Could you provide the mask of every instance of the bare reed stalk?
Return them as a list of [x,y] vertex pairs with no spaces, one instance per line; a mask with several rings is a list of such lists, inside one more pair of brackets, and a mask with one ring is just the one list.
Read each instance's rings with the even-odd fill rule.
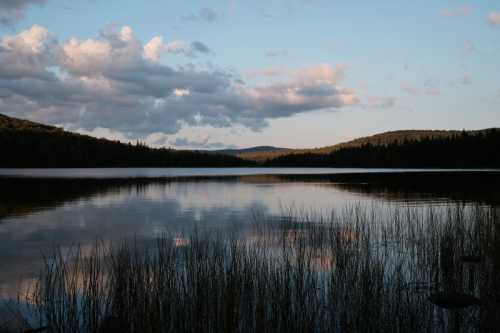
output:
[[[396,208],[391,206],[373,207],[351,206],[325,217],[291,210],[278,220],[258,215],[249,233],[223,233],[196,232],[183,239],[166,234],[145,248],[134,243],[124,243],[117,248],[107,248],[99,244],[87,256],[78,248],[66,255],[59,252],[45,259],[45,269],[29,298],[33,313],[43,326],[49,326],[51,332],[347,332],[439,332],[449,330],[457,320],[466,331],[485,331],[499,322],[500,278],[500,216],[497,208],[459,205],[449,209],[416,207]],[[481,306],[464,310],[451,314],[434,306],[428,299],[429,293],[437,290],[466,292],[481,298]],[[481,262],[472,268],[461,261],[462,255],[481,255]]]

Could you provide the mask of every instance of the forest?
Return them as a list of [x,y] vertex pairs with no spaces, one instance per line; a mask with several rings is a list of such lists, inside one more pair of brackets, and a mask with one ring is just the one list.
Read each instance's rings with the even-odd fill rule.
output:
[[142,143],[129,144],[68,132],[56,127],[43,125],[32,122],[0,115],[0,145],[2,153],[0,155],[0,167],[14,167],[23,168],[36,167],[40,168],[61,167],[188,167],[236,167],[253,165],[253,163],[233,156],[194,151],[184,151],[165,148],[158,149],[149,147]]
[[168,148],[151,148],[140,142],[133,144],[96,138],[66,131],[57,127],[44,125],[0,115],[0,146],[2,150],[0,157],[0,167],[17,167],[21,168],[38,167],[44,168],[55,167],[255,167],[348,167],[383,168],[500,168],[500,129],[492,129],[434,134],[416,136],[416,130],[402,137],[400,132],[397,140],[388,140],[390,134],[380,134],[373,137],[377,140],[363,138],[355,140],[356,144],[340,144],[338,149],[321,151],[292,152],[261,161],[257,161],[219,152],[179,150]]
[[264,166],[281,167],[293,166],[298,167],[355,167],[378,168],[500,168],[500,129],[489,129],[480,131],[471,132],[463,131],[448,137],[431,137],[416,139],[408,139],[386,144],[377,144],[367,143],[360,146],[341,148],[328,154],[321,154],[309,153],[284,155],[264,162]]

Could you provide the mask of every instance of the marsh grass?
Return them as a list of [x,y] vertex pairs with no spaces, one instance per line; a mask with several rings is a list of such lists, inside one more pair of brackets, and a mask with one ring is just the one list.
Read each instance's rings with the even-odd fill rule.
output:
[[[144,246],[135,242],[125,242],[115,247],[97,243],[89,254],[76,247],[68,253],[58,252],[45,259],[45,268],[26,300],[39,326],[48,326],[51,332],[397,332],[489,331],[499,322],[500,279],[500,217],[498,208],[457,205],[453,207],[372,207],[352,206],[325,216],[289,210],[280,219],[273,219],[257,214],[251,228],[241,232],[207,231],[196,230],[188,235],[165,234],[150,245]],[[481,300],[481,305],[451,311],[440,308],[430,302],[429,297],[434,292],[471,294]],[[473,263],[461,261],[462,256],[480,256],[481,261]]]

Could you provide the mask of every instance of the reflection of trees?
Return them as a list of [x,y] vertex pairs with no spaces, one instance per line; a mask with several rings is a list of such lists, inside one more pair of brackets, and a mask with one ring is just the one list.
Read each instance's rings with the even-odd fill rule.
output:
[[254,184],[273,184],[298,182],[303,183],[309,183],[313,186],[331,186],[336,189],[368,196],[391,200],[416,200],[420,201],[442,199],[453,201],[459,201],[480,202],[490,204],[500,204],[500,198],[497,194],[500,187],[500,172],[461,172],[457,173],[449,172],[418,172],[413,173],[342,174],[330,175],[261,175],[217,177],[180,177],[169,179],[49,179],[14,178],[0,177],[0,219],[17,215],[24,215],[37,210],[54,208],[65,203],[81,199],[87,199],[99,194],[111,193],[125,190],[139,192],[147,192],[150,185],[164,186],[177,182],[194,184],[209,181],[213,183],[235,183],[240,182]]
[[35,179],[27,179],[0,178],[0,220],[7,217],[25,215],[36,211],[54,208],[68,202],[77,201],[75,200],[90,198],[97,194],[109,193],[114,191],[125,185],[121,183],[112,181],[92,180],[65,180]]
[[389,172],[361,173],[326,175],[287,175],[279,176],[282,181],[300,181],[317,183],[318,186],[332,186],[337,189],[383,199],[405,201],[433,201],[438,200],[476,202],[498,205],[500,204],[500,197],[497,192],[500,187],[500,172],[494,171],[481,171],[477,172],[469,171],[453,172],[447,171],[431,172],[420,171],[416,172]]

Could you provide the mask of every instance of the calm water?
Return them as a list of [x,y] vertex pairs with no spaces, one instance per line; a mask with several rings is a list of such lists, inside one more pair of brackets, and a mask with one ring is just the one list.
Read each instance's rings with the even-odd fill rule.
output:
[[119,241],[125,238],[144,240],[152,239],[166,231],[183,231],[194,226],[230,228],[235,225],[244,225],[251,222],[256,213],[278,218],[288,209],[327,214],[332,210],[354,205],[431,205],[444,208],[451,205],[480,203],[486,205],[498,205],[498,193],[500,173],[495,171],[392,170],[332,169],[108,169],[10,170],[2,169],[0,176],[0,212],[0,298],[12,297],[30,283],[41,267],[41,254],[49,252],[55,245],[67,248],[79,243],[84,249],[92,246],[96,239],[107,241]]
[[[254,175],[260,175],[264,174],[268,175],[299,174],[309,175],[314,174],[345,174],[356,173],[419,172],[423,169],[382,169],[340,168],[95,168],[49,169],[4,169],[0,168],[0,176],[31,177],[58,178],[150,178],[173,177],[214,176],[231,176]],[[441,172],[446,171],[461,172],[466,171],[461,169],[433,169],[426,171],[433,172]],[[467,170],[470,171],[489,171],[482,169],[480,170]]]

